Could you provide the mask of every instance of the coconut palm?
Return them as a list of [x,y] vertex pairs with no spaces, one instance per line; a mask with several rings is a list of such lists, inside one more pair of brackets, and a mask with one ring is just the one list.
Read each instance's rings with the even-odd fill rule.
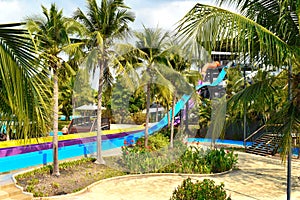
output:
[[[177,72],[175,73],[165,75],[171,82],[175,89],[173,93],[172,102],[172,113],[174,113],[175,111],[175,107],[177,96],[180,96],[184,94],[190,94],[194,92],[193,88],[188,84],[191,83],[195,86],[195,85],[201,78],[200,72],[190,70],[191,65],[190,55],[185,52],[189,52],[185,47],[175,43],[174,40],[168,44],[170,48],[169,48],[164,57],[165,61],[169,67]],[[170,143],[170,147],[173,148],[174,128],[174,122],[175,116],[172,114],[171,122],[171,130]]]
[[48,101],[47,76],[48,74],[40,71],[40,66],[36,57],[34,45],[30,39],[28,31],[24,27],[24,23],[17,23],[13,24],[0,24],[0,85],[1,89],[0,94],[0,99],[1,103],[0,108],[0,127],[5,123],[7,131],[7,136],[13,132],[15,132],[12,138],[20,138],[24,139],[29,138],[35,138],[48,131],[49,123]]
[[[285,78],[283,90],[287,90],[288,95],[281,97],[285,103],[277,112],[272,115],[272,122],[282,124],[278,130],[282,138],[281,147],[282,149],[281,154],[283,161],[291,152],[292,140],[291,133],[295,133],[299,137],[300,115],[300,107],[297,103],[299,99],[299,85],[295,84],[298,81],[300,68],[300,47],[299,28],[300,6],[299,1],[295,0],[272,0],[268,1],[258,0],[251,0],[247,1],[243,0],[219,0],[220,4],[229,3],[235,3],[242,14],[236,14],[220,8],[200,4],[196,4],[181,21],[178,29],[179,33],[184,40],[191,39],[203,45],[210,50],[211,50],[221,43],[226,44],[228,50],[235,51],[252,62],[272,66],[279,68],[283,67],[287,70],[288,78]],[[237,104],[241,103],[245,105],[258,104],[264,105],[263,97],[268,97],[270,93],[274,93],[272,86],[272,80],[268,78],[252,85],[244,89],[232,97],[231,101]],[[290,156],[288,162],[288,193],[287,198],[290,199]]]
[[[167,49],[167,44],[169,37],[168,32],[164,32],[162,29],[158,28],[153,29],[144,27],[143,32],[134,32],[137,39],[136,46],[137,50],[139,65],[137,65],[143,69],[141,80],[141,85],[146,84],[146,111],[145,134],[145,147],[149,146],[148,145],[149,124],[150,114],[149,112],[151,100],[151,84],[157,84],[165,87],[172,91],[174,90],[174,88],[169,80],[166,79],[162,73],[166,67],[166,66],[163,62],[163,58],[165,53]],[[159,89],[159,86],[155,87]]]
[[97,158],[96,163],[101,164],[105,163],[102,157],[101,146],[101,132],[102,98],[104,79],[104,72],[109,70],[108,65],[109,67],[110,58],[108,57],[112,56],[110,47],[116,42],[116,40],[124,37],[129,29],[128,24],[129,22],[133,22],[135,18],[133,13],[129,12],[129,8],[125,5],[123,0],[102,0],[99,7],[96,0],[87,0],[87,11],[86,15],[82,10],[78,8],[73,17],[86,27],[87,36],[86,45],[89,54],[87,64],[93,69],[94,73],[97,67],[100,69],[99,77],[98,94],[97,124]]
[[63,67],[66,68],[71,69],[67,62],[63,62],[61,55],[64,52],[70,52],[80,45],[80,43],[71,43],[69,35],[75,33],[75,31],[79,31],[79,26],[74,20],[63,17],[63,11],[58,9],[55,4],[51,4],[49,12],[46,7],[42,6],[41,5],[44,17],[34,18],[29,18],[27,24],[28,29],[34,37],[36,43],[40,49],[40,58],[45,66],[51,68],[52,72],[53,86],[53,133],[54,131],[53,140],[53,175],[58,176],[60,175],[58,165],[58,70]]

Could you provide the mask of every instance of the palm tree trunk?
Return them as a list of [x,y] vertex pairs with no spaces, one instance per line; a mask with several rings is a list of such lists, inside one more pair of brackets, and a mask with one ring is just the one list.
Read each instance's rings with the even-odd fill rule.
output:
[[189,134],[189,122],[188,119],[189,121],[188,116],[189,112],[188,114],[189,110],[189,100],[186,104],[185,115],[185,130],[186,134]]
[[101,111],[102,106],[102,102],[103,84],[103,79],[104,67],[106,67],[106,61],[103,61],[103,65],[99,59],[98,64],[100,67],[100,72],[98,90],[98,96],[97,115],[97,160],[94,162],[97,164],[105,164],[105,162],[102,156],[102,137],[101,139],[102,133],[101,125],[102,121],[102,109]]
[[176,95],[176,91],[174,91],[173,97],[172,108],[171,123],[171,127],[170,142],[170,148],[173,148],[174,132],[174,128],[175,112],[175,107]]
[[169,106],[169,105],[167,102],[167,114],[168,122],[168,126],[169,128],[171,123],[169,122],[171,121],[170,118],[171,118],[170,115],[169,109],[170,111]]
[[56,69],[54,69],[53,82],[54,82],[53,87],[53,98],[54,102],[53,109],[54,114],[53,117],[53,171],[52,175],[57,176],[61,175],[60,174],[59,172],[58,153],[58,79]]
[[150,83],[147,83],[147,92],[146,96],[147,94],[146,105],[146,118],[145,133],[145,148],[147,148],[148,144],[148,138],[149,124],[150,112],[149,114],[150,104],[150,95],[151,95],[150,91],[151,93],[150,88]]
[[158,101],[156,101],[156,122],[158,122],[158,107],[159,109],[158,105]]

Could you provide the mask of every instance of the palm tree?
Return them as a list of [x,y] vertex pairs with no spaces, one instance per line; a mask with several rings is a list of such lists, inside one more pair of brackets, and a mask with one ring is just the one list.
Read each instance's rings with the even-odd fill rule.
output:
[[146,85],[146,111],[145,134],[145,147],[149,146],[148,145],[149,125],[150,112],[149,114],[151,99],[151,84],[155,83],[167,87],[171,91],[175,90],[174,89],[170,82],[166,79],[162,73],[162,69],[166,66],[163,62],[163,58],[165,53],[167,49],[168,33],[163,31],[159,28],[153,29],[144,27],[144,32],[136,32],[135,35],[137,39],[136,46],[140,62],[138,66],[144,69],[140,80]]
[[63,59],[60,57],[62,52],[75,51],[73,50],[81,44],[79,43],[73,43],[72,45],[68,34],[74,34],[74,31],[79,31],[79,27],[74,20],[63,17],[63,13],[62,10],[58,10],[55,4],[51,4],[49,12],[46,7],[42,6],[43,16],[45,17],[28,19],[27,26],[37,44],[40,48],[40,58],[43,62],[44,65],[51,68],[53,72],[52,78],[53,80],[53,133],[54,131],[53,140],[53,175],[58,176],[60,175],[58,165],[58,70],[63,67],[71,69],[67,62],[63,62]]
[[[175,43],[175,41],[174,41],[169,44],[170,47],[164,58],[167,63],[169,67],[176,71],[176,73],[173,73],[170,78],[168,73],[165,77],[169,78],[172,84],[175,88],[172,99],[172,110],[171,125],[170,148],[173,148],[174,128],[174,123],[175,115],[172,113],[175,113],[175,107],[177,95],[190,94],[194,92],[192,88],[189,84],[189,83],[193,83],[195,85],[201,78],[201,76],[198,71],[194,71],[190,70],[191,64],[191,62],[189,58],[191,56],[185,52],[189,52],[185,47]],[[177,93],[181,92],[181,94]]]
[[97,158],[96,163],[101,164],[105,163],[102,157],[101,146],[102,141],[101,140],[101,123],[102,109],[101,111],[102,103],[102,98],[104,79],[104,72],[110,70],[108,69],[111,53],[111,47],[117,39],[124,37],[126,33],[129,29],[128,24],[129,22],[133,22],[135,18],[132,12],[128,12],[129,8],[125,5],[123,0],[101,0],[101,6],[99,7],[96,0],[87,0],[87,12],[85,15],[82,10],[78,8],[78,9],[74,14],[74,18],[84,25],[86,27],[87,37],[86,46],[89,52],[88,60],[87,64],[93,69],[94,73],[97,67],[100,69],[99,77],[98,94],[97,124]]
[[0,85],[1,89],[0,94],[0,99],[1,103],[0,108],[0,126],[4,124],[6,125],[8,136],[13,130],[15,131],[14,138],[20,138],[24,139],[31,138],[35,138],[48,131],[49,124],[48,99],[47,76],[47,72],[40,72],[40,66],[35,53],[35,49],[27,30],[23,28],[25,23],[17,23],[13,24],[0,24]]
[[[299,33],[300,29],[299,24],[300,12],[299,14],[300,5],[297,0],[285,0],[281,1],[275,0],[266,1],[260,0],[256,1],[252,0],[248,1],[240,0],[219,0],[220,4],[227,3],[235,3],[242,14],[236,14],[220,8],[200,4],[196,4],[186,15],[182,20],[178,28],[179,33],[184,40],[190,39],[203,45],[210,50],[217,46],[217,42],[227,44],[227,49],[233,51],[239,52],[244,58],[248,58],[251,62],[255,62],[279,68],[286,66],[288,77],[285,81],[283,89],[288,90],[287,98],[281,98],[286,104],[274,113],[271,121],[282,124],[278,131],[282,136],[281,146],[282,150],[281,154],[283,161],[288,154],[288,184],[287,198],[290,199],[290,160],[292,141],[291,132],[299,133],[300,119],[300,105],[297,103],[299,99],[299,86],[295,84],[299,76],[300,40]],[[273,92],[272,85],[269,78],[268,78],[244,89],[232,97],[231,101],[248,105],[256,103],[264,106],[264,102],[259,101],[262,95],[268,98],[268,94]]]

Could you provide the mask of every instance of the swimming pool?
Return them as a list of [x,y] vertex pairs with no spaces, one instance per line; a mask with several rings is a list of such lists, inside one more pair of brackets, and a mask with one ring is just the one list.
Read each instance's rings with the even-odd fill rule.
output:
[[[222,144],[233,145],[242,147],[244,146],[244,142],[242,141],[233,140],[229,140],[217,139],[215,142],[218,144]],[[189,143],[196,142],[211,143],[212,141],[212,139],[208,138],[188,138],[187,140]],[[252,142],[246,142],[246,146],[250,146],[254,143]]]

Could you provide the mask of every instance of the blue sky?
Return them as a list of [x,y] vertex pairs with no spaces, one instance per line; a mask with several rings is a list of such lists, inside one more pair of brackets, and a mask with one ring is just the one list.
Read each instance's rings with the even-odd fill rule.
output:
[[[134,23],[130,25],[133,29],[141,29],[143,24],[147,27],[161,27],[165,29],[173,29],[175,23],[179,20],[198,2],[200,3],[213,5],[210,0],[125,0],[125,4],[129,6],[136,16],[136,19]],[[55,2],[59,8],[63,10],[65,16],[71,16],[74,11],[79,7],[83,10],[85,9],[86,0],[0,0],[0,23],[4,23],[17,22],[21,21],[27,17],[31,17],[35,15],[41,15],[41,4],[49,8],[51,3]],[[98,1],[100,5],[100,0],[98,0]]]

